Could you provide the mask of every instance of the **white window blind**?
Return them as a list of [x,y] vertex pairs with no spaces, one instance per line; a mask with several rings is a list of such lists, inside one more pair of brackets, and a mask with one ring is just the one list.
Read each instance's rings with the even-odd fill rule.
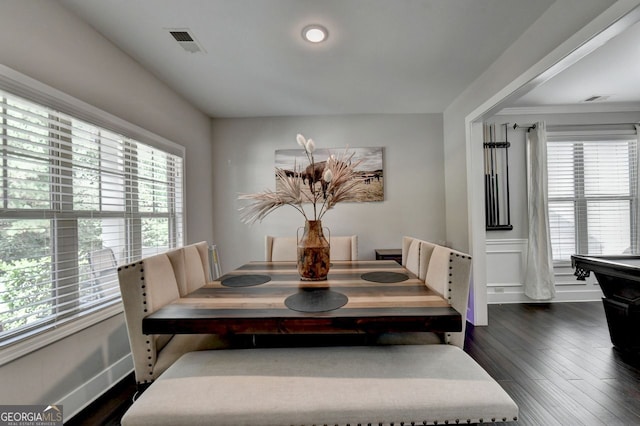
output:
[[548,181],[550,229],[554,261],[569,261],[572,254],[610,254],[637,253],[638,211],[638,159],[637,138],[634,132],[604,130],[576,132],[548,132]]
[[0,90],[0,147],[1,157],[0,192],[0,347],[118,303],[120,298],[115,266],[181,245],[183,237],[183,157],[149,145],[7,92]]

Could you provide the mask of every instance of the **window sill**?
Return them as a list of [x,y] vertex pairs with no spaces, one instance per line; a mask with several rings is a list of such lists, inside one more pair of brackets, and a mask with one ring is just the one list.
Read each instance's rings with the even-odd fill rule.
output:
[[122,303],[117,303],[92,313],[74,318],[62,324],[56,325],[30,337],[22,339],[14,343],[9,343],[4,346],[0,347],[0,367],[16,359],[29,354],[78,332],[119,314],[123,312]]

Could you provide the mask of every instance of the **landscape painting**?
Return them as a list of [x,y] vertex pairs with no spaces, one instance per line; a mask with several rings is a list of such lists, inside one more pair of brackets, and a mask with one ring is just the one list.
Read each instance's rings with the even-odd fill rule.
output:
[[[348,148],[349,154],[353,153],[352,162],[361,162],[356,168],[361,194],[356,201],[365,202],[384,201],[383,147],[374,147],[372,148]],[[275,167],[286,171],[289,176],[295,176],[303,180],[302,190],[310,194],[309,184],[305,174],[305,169],[309,165],[309,161],[303,149],[284,149],[275,151]],[[339,158],[344,152],[345,148],[337,148],[333,149],[318,149],[314,151],[314,162],[318,165],[327,160],[332,154]],[[281,189],[279,179],[276,174],[276,190]]]

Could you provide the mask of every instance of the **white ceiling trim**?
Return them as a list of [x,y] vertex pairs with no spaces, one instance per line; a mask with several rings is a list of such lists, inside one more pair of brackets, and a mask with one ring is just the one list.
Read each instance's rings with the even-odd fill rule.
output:
[[500,116],[509,115],[530,115],[553,114],[591,113],[606,113],[629,112],[640,112],[640,103],[636,104],[613,104],[594,103],[590,104],[584,104],[537,106],[525,107],[514,107],[506,108],[495,114]]

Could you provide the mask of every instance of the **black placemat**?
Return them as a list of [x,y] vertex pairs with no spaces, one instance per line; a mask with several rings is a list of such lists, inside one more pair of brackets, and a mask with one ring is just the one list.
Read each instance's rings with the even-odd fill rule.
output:
[[361,278],[368,281],[382,283],[388,283],[401,282],[409,279],[409,276],[403,273],[392,272],[384,271],[379,271],[377,272],[370,272],[362,274]]
[[237,275],[222,279],[221,282],[222,285],[228,287],[244,287],[255,286],[269,282],[271,279],[271,277],[266,275]]
[[345,305],[348,301],[348,297],[341,293],[327,289],[302,289],[285,299],[285,305],[292,310],[302,312],[323,312],[335,310]]

